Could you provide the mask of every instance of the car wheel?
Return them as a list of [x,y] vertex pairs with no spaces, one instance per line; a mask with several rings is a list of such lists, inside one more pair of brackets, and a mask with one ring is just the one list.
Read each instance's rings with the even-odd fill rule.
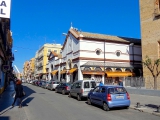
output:
[[77,100],[80,101],[81,101],[81,96],[79,95],[77,95]]
[[126,106],[125,109],[129,109],[129,106]]
[[65,95],[65,91],[63,90],[62,89],[62,94]]
[[58,93],[58,91],[59,90],[55,89],[55,92]]
[[107,104],[105,103],[103,103],[103,110],[108,111],[109,111],[109,108]]
[[91,105],[92,104],[90,98],[87,99],[88,105]]
[[70,97],[72,97],[70,91],[68,97],[72,98]]

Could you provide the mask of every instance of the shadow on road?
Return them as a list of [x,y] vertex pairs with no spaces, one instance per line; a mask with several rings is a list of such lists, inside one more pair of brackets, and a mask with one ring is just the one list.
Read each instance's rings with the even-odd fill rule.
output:
[[0,116],[0,120],[10,120],[10,117],[8,116]]
[[[13,108],[11,106],[14,100],[14,97],[13,99],[12,95],[14,91],[14,84],[12,81],[10,84],[6,89],[1,96],[0,101],[0,114],[4,113],[10,110],[11,109]],[[23,86],[23,88],[26,94],[23,98],[24,101],[22,102],[26,103],[24,105],[28,103],[32,100],[33,100],[33,97],[29,97],[31,94],[36,93],[35,91],[26,86]],[[19,100],[17,100],[15,104],[15,106],[18,105]],[[1,117],[0,120],[2,120]],[[7,119],[6,117],[5,119]]]

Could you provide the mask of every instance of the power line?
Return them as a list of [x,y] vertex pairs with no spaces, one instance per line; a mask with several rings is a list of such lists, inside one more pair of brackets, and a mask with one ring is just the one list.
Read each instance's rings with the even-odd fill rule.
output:
[[36,49],[28,48],[16,46],[14,46],[12,47],[18,48],[30,50],[38,50]]

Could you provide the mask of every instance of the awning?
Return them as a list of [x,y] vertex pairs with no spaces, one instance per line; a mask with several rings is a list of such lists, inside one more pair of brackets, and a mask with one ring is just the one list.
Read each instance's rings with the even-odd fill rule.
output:
[[77,68],[74,68],[70,69],[68,73],[71,74],[77,70]]
[[132,72],[106,72],[108,78],[109,77],[126,77],[132,76],[136,75]]
[[58,71],[59,70],[55,70],[51,72],[54,76]]
[[133,68],[133,66],[129,63],[121,62],[117,63],[119,62],[105,62],[105,64],[104,66],[104,62],[98,62],[91,61],[87,62],[80,67],[102,67],[106,66],[104,67],[117,68]]
[[96,75],[104,75],[104,72],[102,71],[82,71],[82,75],[83,74]]
[[67,70],[63,70],[59,73],[61,74],[65,74]]

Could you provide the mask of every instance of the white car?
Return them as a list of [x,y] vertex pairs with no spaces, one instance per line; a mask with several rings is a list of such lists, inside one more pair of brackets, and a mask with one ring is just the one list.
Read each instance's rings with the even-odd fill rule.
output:
[[57,81],[50,81],[47,87],[47,89],[54,90],[55,90],[55,89],[59,84],[61,82]]

